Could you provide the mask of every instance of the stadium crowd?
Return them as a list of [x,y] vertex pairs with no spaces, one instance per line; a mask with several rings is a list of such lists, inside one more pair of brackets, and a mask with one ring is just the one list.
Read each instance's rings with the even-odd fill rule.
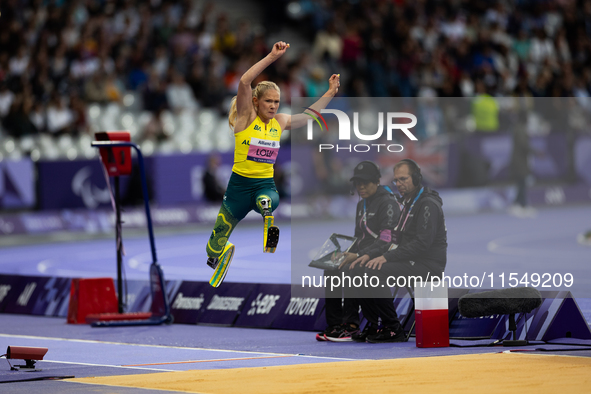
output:
[[564,0],[548,1],[522,0],[514,2],[461,0],[452,2],[430,0],[410,1],[366,1],[306,0],[291,3],[261,0],[257,4],[264,10],[263,19],[270,27],[246,19],[232,20],[212,2],[184,0],[120,1],[91,0],[55,1],[33,0],[5,0],[0,6],[0,116],[5,133],[15,137],[40,133],[55,135],[90,133],[87,107],[91,103],[121,103],[127,91],[135,92],[142,97],[143,110],[150,111],[155,121],[145,125],[144,137],[158,139],[166,138],[158,119],[164,109],[176,113],[210,107],[224,114],[228,97],[235,95],[239,78],[248,66],[269,52],[268,36],[284,24],[295,25],[313,49],[278,62],[259,78],[275,80],[282,89],[283,104],[289,105],[290,96],[313,97],[326,90],[328,74],[342,73],[341,95],[356,97],[416,96],[421,97],[525,96],[538,97],[576,97],[587,108],[591,91],[591,1]]

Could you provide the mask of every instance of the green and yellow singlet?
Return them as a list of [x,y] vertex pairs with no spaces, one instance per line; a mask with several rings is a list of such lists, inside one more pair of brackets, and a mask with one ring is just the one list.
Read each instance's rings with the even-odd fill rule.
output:
[[234,165],[232,171],[242,176],[250,178],[272,178],[274,173],[273,166],[276,160],[280,146],[281,128],[277,120],[273,118],[267,125],[257,116],[255,120],[244,130],[235,134],[235,142]]

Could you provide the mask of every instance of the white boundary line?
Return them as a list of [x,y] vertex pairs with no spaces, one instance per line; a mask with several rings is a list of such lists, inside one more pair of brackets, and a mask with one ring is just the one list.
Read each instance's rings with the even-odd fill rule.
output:
[[[202,351],[228,353],[239,353],[263,355],[284,356],[293,356],[305,358],[319,359],[323,359],[335,361],[360,361],[359,359],[343,358],[307,355],[301,354],[283,353],[261,352],[242,350],[212,349],[208,348],[186,347],[174,346],[156,345],[140,344],[93,340],[74,339],[36,336],[7,334],[0,334],[0,337],[9,338],[18,338],[38,340],[60,341],[77,343],[100,344],[131,346],[151,348],[172,349]],[[107,366],[109,365],[93,364],[85,364],[87,365],[102,366]],[[84,365],[84,363],[71,363]],[[54,362],[61,362],[59,361],[51,361]]]
[[93,363],[75,362],[60,361],[50,360],[40,360],[40,362],[45,362],[59,364],[66,364],[79,365],[97,367],[104,367],[124,369],[132,369],[152,371],[159,372],[182,372],[182,370],[159,369],[157,368],[135,367],[122,366],[118,365],[98,364]]

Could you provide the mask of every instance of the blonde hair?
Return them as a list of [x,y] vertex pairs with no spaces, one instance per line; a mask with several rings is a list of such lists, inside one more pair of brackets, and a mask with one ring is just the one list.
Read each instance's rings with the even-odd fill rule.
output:
[[[257,99],[261,99],[261,98],[267,90],[273,89],[280,93],[280,89],[276,83],[269,81],[263,81],[258,83],[256,87],[252,90],[252,98],[256,97]],[[230,129],[234,131],[234,127],[237,120],[237,106],[236,104],[237,96],[234,96],[231,101],[231,105],[228,118]]]

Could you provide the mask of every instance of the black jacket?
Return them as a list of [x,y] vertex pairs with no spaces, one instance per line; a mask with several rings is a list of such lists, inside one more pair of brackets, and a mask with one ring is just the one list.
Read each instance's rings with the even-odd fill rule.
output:
[[[424,186],[424,191],[419,197],[411,211],[401,234],[397,248],[383,253],[376,249],[369,253],[370,257],[374,258],[383,254],[386,259],[387,263],[407,262],[423,264],[433,272],[443,272],[446,264],[447,250],[447,238],[445,221],[442,209],[442,200],[437,192]],[[404,206],[401,216],[401,226],[415,197],[414,195]]]
[[382,186],[378,186],[377,192],[368,198],[360,200],[357,206],[355,225],[355,235],[357,241],[350,251],[361,255],[368,254],[371,250],[386,251],[391,241],[391,234],[398,221],[400,213],[399,205],[392,192]]

